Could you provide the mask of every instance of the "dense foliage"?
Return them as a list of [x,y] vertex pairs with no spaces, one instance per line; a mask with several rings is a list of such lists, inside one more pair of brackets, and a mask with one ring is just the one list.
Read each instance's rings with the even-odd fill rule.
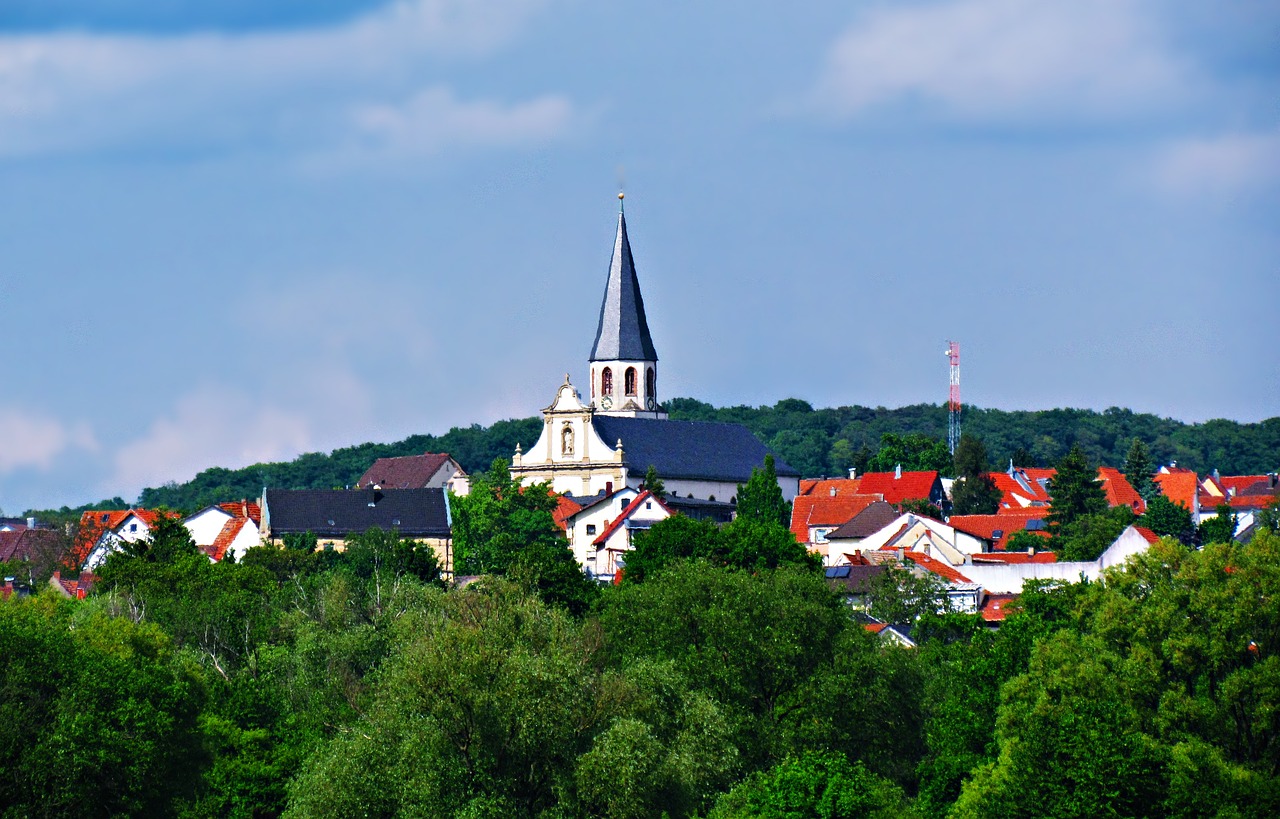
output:
[[[1280,535],[1264,530],[1248,545],[1214,543],[1197,551],[1169,538],[1098,583],[1030,586],[997,632],[970,615],[939,613],[943,590],[906,572],[890,572],[872,589],[872,611],[912,625],[919,648],[909,651],[869,633],[813,566],[798,561],[767,567],[674,556],[638,581],[599,589],[581,614],[514,567],[446,591],[430,550],[376,529],[351,541],[347,552],[317,551],[306,538],[249,551],[242,563],[211,564],[176,527],[161,526],[152,545],[110,557],[95,595],[78,602],[45,595],[0,603],[0,801],[5,816],[226,816],[716,817],[1277,815],[1280,793]],[[495,469],[485,524],[541,534],[535,509],[523,522]]]
[[[1077,445],[1091,463],[1121,467],[1138,439],[1145,466],[1175,461],[1204,475],[1217,467],[1223,474],[1258,474],[1276,470],[1280,443],[1280,417],[1248,425],[1223,419],[1194,424],[1118,408],[1097,411],[1076,409],[1011,411],[965,407],[964,433],[982,439],[995,466],[1052,466]],[[846,474],[850,467],[864,473],[870,466],[939,469],[950,474],[950,459],[945,449],[947,406],[922,404],[892,409],[855,406],[819,409],[800,399],[785,399],[772,406],[719,408],[690,398],[678,398],[666,403],[673,419],[740,422],[806,477]],[[529,418],[453,429],[442,435],[415,435],[392,444],[367,443],[323,453],[307,453],[290,462],[256,464],[239,469],[209,468],[189,481],[144,489],[137,501],[141,507],[163,507],[189,512],[230,499],[259,497],[264,487],[297,489],[342,487],[353,484],[376,458],[420,454],[427,451],[449,452],[469,474],[485,471],[495,458],[511,456],[517,443],[529,448],[541,433],[541,419]],[[42,520],[75,520],[84,509],[126,507],[126,502],[118,498],[81,507],[34,511]]]

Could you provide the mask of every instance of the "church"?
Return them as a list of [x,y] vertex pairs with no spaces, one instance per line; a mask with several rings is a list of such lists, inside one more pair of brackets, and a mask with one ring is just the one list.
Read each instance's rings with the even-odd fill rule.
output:
[[[512,476],[524,483],[547,482],[555,492],[578,498],[611,494],[626,487],[637,488],[651,465],[662,480],[668,497],[723,504],[736,502],[737,488],[749,479],[754,468],[762,467],[769,451],[744,425],[670,420],[659,400],[658,357],[649,329],[619,193],[620,205],[615,240],[596,332],[588,363],[587,400],[566,375],[551,404],[542,411],[544,422],[539,439],[526,450],[518,445],[511,466]],[[784,497],[790,502],[799,492],[799,473],[775,455],[775,468]]]

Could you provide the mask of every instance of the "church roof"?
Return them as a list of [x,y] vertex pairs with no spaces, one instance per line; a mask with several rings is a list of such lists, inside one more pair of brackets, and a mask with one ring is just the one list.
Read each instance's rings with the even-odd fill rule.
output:
[[[762,467],[769,451],[747,428],[738,424],[606,416],[597,415],[592,420],[595,431],[611,447],[621,438],[627,463],[632,474],[643,474],[651,464],[662,479],[700,479],[744,483],[750,478],[752,469]],[[799,473],[775,454],[775,470],[779,476],[799,477]]]
[[589,361],[625,360],[656,361],[657,355],[651,338],[627,233],[624,214],[620,212],[614,248],[596,335]]

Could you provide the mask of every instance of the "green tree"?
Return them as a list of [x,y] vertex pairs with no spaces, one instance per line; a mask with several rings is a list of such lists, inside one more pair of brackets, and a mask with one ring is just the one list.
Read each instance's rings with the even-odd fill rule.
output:
[[851,763],[839,753],[810,752],[789,759],[751,777],[720,798],[709,819],[737,819],[741,817],[768,817],[775,819],[891,819],[914,816],[914,812],[901,788],[869,771],[860,763]]
[[909,498],[896,504],[897,510],[901,513],[910,513],[942,522],[945,516],[942,510],[937,506],[922,498]]
[[1153,497],[1148,503],[1145,512],[1138,522],[1162,537],[1173,537],[1185,542],[1190,542],[1195,530],[1190,511],[1180,504],[1174,502],[1162,494]]
[[1134,512],[1127,506],[1118,506],[1096,514],[1082,516],[1062,527],[1054,541],[1054,547],[1061,560],[1069,561],[1095,561],[1120,535],[1130,525],[1137,521]]
[[1148,448],[1140,438],[1135,437],[1126,455],[1122,471],[1128,481],[1144,500],[1149,501],[1158,493],[1158,489],[1153,479],[1154,471]]
[[597,592],[596,586],[582,573],[552,515],[558,502],[545,483],[522,487],[511,478],[508,462],[500,458],[494,461],[489,471],[474,478],[468,496],[452,496],[454,561],[455,574],[489,574],[508,575],[535,590],[547,601],[563,605],[579,615],[586,612]]
[[868,471],[879,472],[893,471],[899,464],[904,471],[936,471],[948,475],[952,469],[952,459],[945,442],[931,436],[917,433],[902,434],[886,433],[881,436],[881,447],[867,465]]
[[107,615],[99,601],[57,601],[46,597],[0,605],[0,763],[5,773],[0,779],[0,800],[6,816],[73,816],[176,815],[182,800],[195,792],[205,760],[199,717],[204,704],[203,688],[191,665],[182,661],[159,628]]
[[1027,449],[1023,446],[1019,445],[1013,452],[1011,456],[1012,463],[1015,467],[1024,468],[1034,468],[1040,466],[1040,461]]
[[769,454],[765,456],[763,468],[753,468],[751,476],[746,484],[738,486],[736,510],[736,517],[745,517],[765,522],[776,522],[785,527],[789,525],[791,513],[790,505],[785,500],[777,480],[775,461],[773,455]]
[[952,514],[962,515],[979,514],[992,514],[997,511],[1002,494],[989,474],[990,468],[986,447],[982,439],[964,433],[959,441],[955,455],[955,467],[957,478],[952,487]]
[[647,469],[642,483],[641,488],[647,490],[660,499],[664,499],[666,496],[665,486],[656,469],[651,463]]
[[1201,543],[1228,543],[1234,538],[1237,522],[1236,517],[1229,503],[1222,503],[1215,508],[1216,516],[1202,520],[1197,530],[1197,537]]
[[674,515],[655,524],[647,530],[637,533],[633,550],[626,555],[624,580],[629,583],[642,582],[680,559],[699,559],[718,567],[756,571],[774,569],[788,565],[817,570],[821,565],[820,556],[808,552],[802,544],[798,543],[790,530],[773,521],[764,521],[740,515],[723,528],[708,520],[696,520],[680,515]]
[[932,572],[917,572],[905,566],[886,564],[886,571],[878,575],[869,582],[868,596],[870,601],[869,612],[873,617],[888,623],[914,623],[922,616],[943,611],[949,608],[945,582]]
[[1058,464],[1056,473],[1049,486],[1052,503],[1046,519],[1049,531],[1056,545],[1064,535],[1064,528],[1084,516],[1102,513],[1108,508],[1104,491],[1096,479],[1098,473],[1077,444]]

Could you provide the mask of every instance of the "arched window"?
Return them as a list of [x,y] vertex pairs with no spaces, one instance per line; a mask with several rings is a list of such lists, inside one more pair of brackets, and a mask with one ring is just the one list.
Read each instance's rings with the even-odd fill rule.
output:
[[601,392],[602,396],[607,396],[613,394],[613,375],[610,367],[605,367],[601,372]]
[[646,382],[646,394],[648,398],[652,398],[656,400],[656,373],[654,368],[651,367],[647,369]]
[[628,367],[625,373],[624,385],[626,395],[631,396],[636,395],[637,385],[637,375],[635,367]]

